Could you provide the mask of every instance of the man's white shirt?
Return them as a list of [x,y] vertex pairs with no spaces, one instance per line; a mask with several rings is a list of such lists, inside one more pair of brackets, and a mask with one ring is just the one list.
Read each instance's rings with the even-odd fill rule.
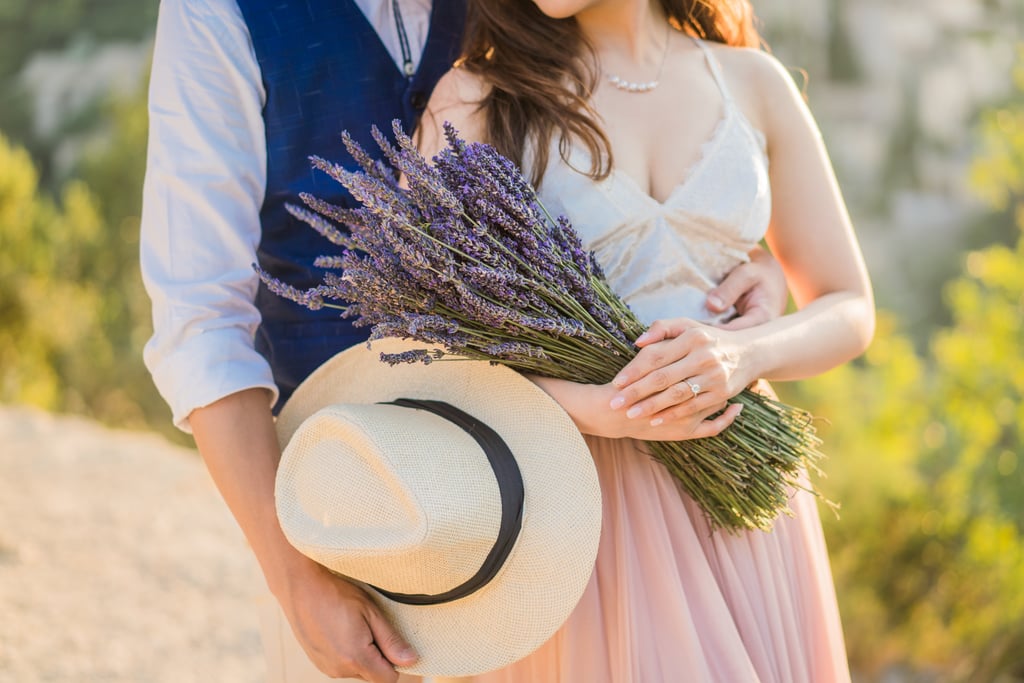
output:
[[[253,303],[258,282],[252,268],[261,234],[259,215],[266,186],[266,142],[262,112],[266,96],[248,29],[235,0],[164,0],[160,3],[149,95],[149,136],[140,241],[141,273],[152,302],[154,332],[145,348],[144,357],[157,388],[171,407],[174,424],[187,431],[190,411],[248,388],[267,388],[272,405],[278,395],[268,362],[255,350],[253,339],[261,317]],[[400,69],[404,61],[391,0],[353,0],[369,21]],[[431,0],[398,0],[414,67],[418,66],[429,28]]]

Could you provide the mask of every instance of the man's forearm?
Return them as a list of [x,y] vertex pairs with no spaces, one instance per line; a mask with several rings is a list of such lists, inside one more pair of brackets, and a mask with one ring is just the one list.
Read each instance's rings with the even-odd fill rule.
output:
[[274,484],[280,453],[265,389],[250,389],[235,393],[191,413],[189,420],[199,450],[216,485],[246,537],[260,564],[269,588],[276,594],[285,589],[289,580],[298,572],[310,569],[311,562],[290,545],[280,528],[274,502]]

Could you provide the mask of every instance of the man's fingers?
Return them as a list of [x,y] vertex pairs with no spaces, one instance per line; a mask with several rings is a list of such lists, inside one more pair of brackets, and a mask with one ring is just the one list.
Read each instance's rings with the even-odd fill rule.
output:
[[418,656],[415,651],[388,620],[375,609],[370,609],[367,619],[376,645],[385,658],[393,664],[400,666],[407,666],[417,662]]
[[367,679],[369,683],[398,683],[399,675],[395,670],[392,664],[388,662],[375,646],[374,653],[368,653],[363,662],[364,669],[367,673]]
[[748,310],[744,314],[729,321],[717,325],[720,329],[731,330],[739,330],[752,327],[769,322],[773,318],[766,309],[760,306],[756,306]]
[[383,655],[376,642],[366,642],[354,650],[342,663],[344,669],[347,673],[342,674],[341,678],[357,677],[372,683],[397,683],[399,676],[391,662]]
[[706,302],[707,308],[713,312],[722,312],[736,304],[740,297],[750,289],[753,284],[753,280],[744,264],[733,269],[722,283],[708,292]]

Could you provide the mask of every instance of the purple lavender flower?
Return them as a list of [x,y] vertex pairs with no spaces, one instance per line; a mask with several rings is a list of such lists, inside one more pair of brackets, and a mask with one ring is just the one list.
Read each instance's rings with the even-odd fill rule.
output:
[[337,256],[323,255],[314,259],[314,266],[325,269],[339,269],[344,267],[344,256]]
[[[312,164],[345,186],[361,206],[351,210],[305,195],[301,198],[308,209],[288,208],[344,250],[339,254],[322,256],[314,264],[338,272],[327,272],[321,285],[304,291],[290,286],[257,269],[262,280],[276,293],[314,309],[345,301],[341,314],[371,329],[370,340],[388,337],[410,338],[436,347],[383,356],[386,363],[433,362],[448,354],[500,363],[519,370],[581,382],[606,383],[637,352],[633,342],[644,327],[612,290],[592,252],[587,251],[566,217],[551,217],[520,170],[490,146],[462,141],[453,127],[445,123],[447,146],[429,164],[396,122],[394,144],[375,128],[371,133],[389,165],[373,158],[346,133],[344,143],[362,170],[355,172],[314,156]],[[745,406],[743,417],[719,437],[686,442],[652,444],[651,453],[668,467],[707,513],[714,526],[766,528],[788,499],[790,486],[803,486],[800,473],[818,457],[813,431],[798,411],[746,392],[735,399]],[[397,173],[403,173],[408,190],[398,186]]]
[[405,221],[414,221],[418,218],[415,213],[415,208],[397,186],[393,186],[376,176],[349,171],[345,167],[315,156],[310,158],[313,167],[325,172],[344,186],[366,209],[374,214],[393,217]]
[[365,225],[367,212],[363,209],[352,209],[332,204],[307,193],[303,192],[298,195],[306,206],[334,223],[348,226],[357,225]]
[[436,314],[419,314],[409,313],[402,316],[404,320],[408,323],[408,328],[414,337],[421,332],[431,331],[445,333],[452,335],[456,334],[459,330],[459,324],[455,321]]
[[485,346],[482,350],[488,355],[496,358],[509,359],[513,359],[523,357],[541,359],[547,359],[548,357],[543,348],[537,345],[520,342],[502,342]]
[[426,349],[417,349],[396,353],[380,353],[380,360],[390,365],[422,363],[428,365],[436,359],[434,353]]
[[348,152],[367,175],[375,178],[388,186],[397,187],[397,177],[390,167],[378,160],[373,159],[365,151],[351,136],[348,131],[343,131],[342,140]]
[[[432,199],[431,208],[438,206],[457,213],[462,212],[462,205],[457,196],[446,187],[439,172],[420,155],[413,140],[405,134],[399,121],[395,120],[393,124],[393,131],[400,150],[388,156],[406,176],[411,188],[419,187],[423,189],[425,196]],[[386,142],[380,132],[374,128],[374,135],[379,144]]]
[[353,246],[352,240],[320,214],[286,202],[285,208],[292,216],[304,222],[309,225],[335,245],[349,248]]
[[318,310],[323,307],[323,288],[318,286],[307,290],[300,290],[275,278],[257,265],[253,264],[253,268],[270,291],[277,295],[290,300],[313,310]]

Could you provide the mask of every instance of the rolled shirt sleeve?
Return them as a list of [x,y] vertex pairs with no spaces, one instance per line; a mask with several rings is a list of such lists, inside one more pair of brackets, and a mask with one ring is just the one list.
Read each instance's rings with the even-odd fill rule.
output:
[[258,281],[252,269],[261,232],[259,216],[266,184],[266,150],[262,110],[265,99],[260,73],[247,29],[234,0],[164,0],[160,5],[149,94],[149,136],[141,228],[141,266],[144,283],[152,302],[154,333],[144,348],[144,360],[160,393],[170,405],[175,425],[189,432],[188,416],[192,411],[245,388],[266,388],[271,406],[278,394],[268,362],[254,348],[254,336],[261,317],[253,303]]

